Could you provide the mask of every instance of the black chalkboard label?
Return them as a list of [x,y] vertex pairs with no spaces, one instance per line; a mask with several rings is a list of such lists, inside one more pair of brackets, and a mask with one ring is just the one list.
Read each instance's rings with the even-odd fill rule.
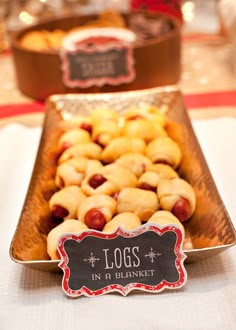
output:
[[58,249],[61,259],[59,266],[64,272],[62,283],[62,287],[65,293],[72,297],[77,297],[82,295],[91,296],[96,296],[116,291],[125,296],[132,290],[139,290],[151,292],[159,292],[166,288],[173,289],[179,288],[183,286],[187,279],[187,274],[184,267],[184,261],[186,257],[182,250],[184,234],[180,227],[174,225],[170,225],[163,227],[159,227],[155,224],[146,224],[133,231],[129,231],[119,228],[112,234],[105,234],[101,232],[90,230],[78,234],[68,233],[60,237],[58,244]]
[[63,50],[61,54],[62,63],[63,81],[66,86],[72,88],[76,87],[85,88],[93,86],[101,87],[106,84],[111,85],[119,85],[123,83],[130,83],[135,79],[135,75],[133,53],[132,47],[120,41],[116,44],[108,45],[85,47],[79,46],[74,50]]

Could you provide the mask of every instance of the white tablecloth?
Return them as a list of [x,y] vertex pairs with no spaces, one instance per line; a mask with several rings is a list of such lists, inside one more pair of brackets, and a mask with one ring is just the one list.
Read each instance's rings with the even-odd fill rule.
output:
[[[29,128],[15,124],[11,124],[0,129],[0,146],[1,150],[0,173],[0,284],[0,330],[31,329],[38,330],[87,329],[96,330],[127,329],[132,330],[155,329],[205,329],[224,330],[236,329],[236,250],[235,246],[212,258],[186,266],[188,277],[188,281],[184,287],[174,291],[166,290],[159,294],[133,293],[124,298],[118,294],[111,294],[95,298],[82,297],[77,299],[73,299],[66,297],[61,288],[62,274],[53,274],[32,270],[14,263],[9,256],[9,247],[21,210],[30,179],[41,131],[41,128]],[[236,119],[230,118],[222,118],[200,121],[194,121],[194,127],[223,200],[236,227],[236,196],[235,192],[236,182]]]

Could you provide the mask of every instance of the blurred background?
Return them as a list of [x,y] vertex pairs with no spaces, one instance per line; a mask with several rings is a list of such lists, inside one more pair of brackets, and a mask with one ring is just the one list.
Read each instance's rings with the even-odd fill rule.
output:
[[[216,91],[234,90],[236,86],[236,0],[173,0],[173,3],[179,4],[183,22],[181,30],[182,32],[182,57],[181,55],[182,67],[181,78],[179,84],[184,93],[196,93]],[[2,73],[0,77],[0,84],[2,91],[2,95],[0,103],[4,103],[9,97],[13,93],[18,101],[24,101],[28,99],[17,90],[12,63],[10,56],[3,56],[11,52],[10,45],[10,39],[12,34],[24,27],[39,23],[41,21],[53,18],[74,14],[83,15],[93,13],[97,13],[105,9],[110,8],[123,12],[129,11],[131,7],[140,3],[142,1],[102,0],[0,0],[0,54],[0,65]],[[165,1],[162,3],[169,3]]]

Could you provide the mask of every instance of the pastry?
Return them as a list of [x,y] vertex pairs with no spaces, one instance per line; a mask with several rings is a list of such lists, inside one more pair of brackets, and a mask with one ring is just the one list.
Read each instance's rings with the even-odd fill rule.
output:
[[103,167],[87,175],[82,182],[81,188],[86,195],[103,194],[111,195],[115,193],[120,191],[123,187],[135,187],[137,183],[137,179],[135,175],[128,169],[123,167],[116,164],[111,164]]
[[166,133],[165,129],[160,126],[158,130],[152,122],[153,121],[144,118],[134,118],[134,119],[126,121],[123,126],[121,130],[121,135],[132,137],[141,138],[148,142],[160,136],[167,136],[167,131]]
[[27,32],[20,40],[20,46],[31,50],[40,51],[44,51],[52,49],[59,49],[62,45],[64,37],[72,33],[91,28],[108,27],[126,28],[126,23],[124,19],[118,12],[111,10],[107,10],[100,13],[97,19],[91,20],[82,25],[72,28],[68,32],[61,29],[56,29],[51,31],[47,30],[39,30]]
[[136,152],[129,152],[122,155],[117,159],[116,159],[115,163],[124,167],[130,170],[131,171],[138,177],[145,171],[148,166],[152,164],[152,163],[149,158],[144,155],[144,154]]
[[84,157],[80,157],[76,158],[73,158],[66,161],[59,165],[56,170],[55,181],[57,187],[61,188],[72,185],[76,185],[80,186],[82,181],[89,173],[99,169],[103,166],[101,162],[97,160],[93,159],[89,159]]
[[196,199],[194,191],[191,185],[186,181],[182,179],[178,178],[174,178],[169,180],[165,179],[160,180],[158,187],[158,196],[160,203],[161,209],[172,212],[181,222],[183,222],[189,219],[193,213],[195,209],[196,205]]
[[69,118],[61,123],[61,126],[64,131],[72,129],[79,128],[85,130],[89,133],[91,134],[92,132],[92,125],[91,118],[87,116],[83,116],[77,115],[76,116],[72,116],[72,118]]
[[120,133],[120,130],[117,123],[115,121],[109,120],[102,120],[98,122],[93,124],[93,127],[92,138],[94,142],[104,147],[107,146],[112,139],[118,137]]
[[162,210],[159,210],[152,215],[147,222],[150,223],[156,223],[162,225],[176,224],[177,225],[184,231],[184,228],[182,224],[177,217],[172,214],[171,212]]
[[154,172],[148,171],[144,173],[143,173],[138,180],[138,182],[137,187],[141,189],[148,190],[152,191],[156,193],[157,191],[158,182],[160,181],[160,178],[158,174]]
[[100,107],[101,108],[96,108],[96,109],[92,111],[90,115],[91,121],[94,124],[96,124],[101,121],[112,121],[116,123],[118,123],[119,119],[119,116],[117,112],[110,108]]
[[102,231],[105,233],[111,233],[115,231],[118,227],[121,227],[127,230],[133,230],[142,225],[142,223],[138,216],[136,214],[129,212],[124,212],[117,215],[110,221],[105,225]]
[[81,221],[85,223],[89,228],[97,230],[102,230],[105,224],[111,220],[116,211],[117,202],[113,198],[109,196],[104,194],[99,194],[101,195],[96,195],[90,196],[83,200],[80,205],[78,209],[77,218]]
[[125,188],[123,189],[122,189],[118,196],[117,203],[117,211],[118,213],[127,212],[133,212],[143,221],[147,221],[152,215],[155,212],[159,209],[159,204],[157,196],[157,194],[151,191],[139,189],[140,188]]
[[124,137],[117,137],[112,140],[105,148],[102,152],[101,155],[101,160],[106,163],[110,163],[113,162],[123,154],[129,152],[137,152],[144,153],[146,145],[143,139],[138,138]]
[[82,201],[86,198],[86,195],[82,192],[80,188],[76,186],[69,186],[60,190],[53,194],[49,201],[49,207],[54,217],[65,219],[63,220],[69,219],[76,218],[77,212],[78,207]]
[[85,130],[78,128],[73,128],[75,129],[68,130],[61,136],[58,142],[58,150],[61,152],[65,151],[67,149],[73,145],[78,144],[87,143],[91,142],[91,138],[89,133]]
[[155,139],[149,143],[146,149],[146,155],[150,158],[153,163],[162,163],[167,164],[171,166],[175,169],[179,166],[181,159],[182,155],[181,150],[179,146],[174,140],[167,136],[163,136]]
[[163,128],[165,127],[167,123],[167,119],[165,111],[161,110],[155,106],[145,105],[145,104],[142,106],[136,107],[128,109],[124,114],[125,120],[130,120],[140,118],[149,119],[156,128],[159,129],[159,127]]
[[60,258],[59,254],[57,251],[57,247],[58,241],[61,235],[68,233],[79,233],[84,231],[88,229],[88,228],[84,223],[79,221],[75,219],[71,219],[64,222],[63,222],[52,229],[49,233],[47,237],[47,252],[49,256],[52,260],[59,260]]
[[21,38],[20,43],[21,47],[35,51],[39,51],[44,50],[49,48],[48,42],[47,41],[45,37],[45,31],[41,30],[42,31],[39,30],[35,31],[31,31],[27,33]]
[[146,167],[146,171],[150,172],[154,172],[158,175],[160,179],[170,179],[179,177],[179,175],[170,165],[164,164],[151,164]]
[[165,164],[151,164],[146,167],[146,172],[143,173],[138,180],[138,187],[142,189],[149,190],[156,192],[157,192],[158,184],[160,180],[165,178],[168,179],[179,177],[178,173],[170,166]]
[[59,162],[59,164],[63,163],[63,162],[76,157],[86,157],[89,159],[95,159],[99,160],[101,152],[102,152],[102,148],[98,145],[94,143],[90,142],[91,143],[77,144],[72,146],[65,150],[61,155],[58,162]]

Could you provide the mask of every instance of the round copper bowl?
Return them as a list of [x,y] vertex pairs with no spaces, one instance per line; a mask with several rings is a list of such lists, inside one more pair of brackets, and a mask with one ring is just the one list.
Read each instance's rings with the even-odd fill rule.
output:
[[[44,100],[49,96],[53,94],[63,93],[100,93],[136,90],[150,88],[160,86],[176,84],[180,77],[180,66],[181,40],[180,25],[176,22],[169,18],[164,18],[171,21],[172,29],[163,36],[146,41],[142,46],[134,46],[133,53],[135,64],[136,77],[134,81],[116,86],[108,85],[108,84],[101,87],[94,86],[87,88],[70,88],[65,86],[62,79],[61,60],[58,51],[54,50],[44,51],[36,51],[23,48],[19,42],[23,35],[30,31],[43,29],[51,31],[57,29],[68,30],[73,27],[81,25],[96,17],[94,14],[89,16],[69,17],[53,20],[29,27],[22,30],[15,34],[12,39],[12,49],[18,87],[21,92],[30,97],[40,100]],[[123,16],[127,21],[128,14]]]

